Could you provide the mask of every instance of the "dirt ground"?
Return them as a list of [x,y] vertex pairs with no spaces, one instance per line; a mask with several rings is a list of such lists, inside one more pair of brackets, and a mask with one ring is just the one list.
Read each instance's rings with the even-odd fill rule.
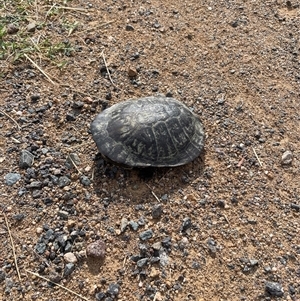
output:
[[[212,1],[143,1],[21,1],[2,1],[1,14],[0,159],[0,300],[197,300],[300,300],[300,199],[300,114],[300,8],[297,1],[234,1],[230,0]],[[124,100],[158,94],[172,96],[184,103],[200,116],[206,131],[205,151],[199,158],[182,167],[147,170],[130,170],[102,160],[97,154],[97,149],[89,131],[90,123],[102,109]],[[86,259],[85,250],[89,244],[100,239],[106,244],[105,260]],[[31,167],[20,168],[20,155],[25,149],[35,157]],[[9,186],[7,178],[11,173],[20,180]],[[67,159],[70,155],[76,163],[76,168]]]

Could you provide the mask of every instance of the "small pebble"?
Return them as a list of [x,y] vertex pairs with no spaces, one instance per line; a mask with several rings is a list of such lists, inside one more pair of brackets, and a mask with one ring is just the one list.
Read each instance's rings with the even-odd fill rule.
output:
[[266,282],[265,287],[266,292],[272,296],[281,297],[283,296],[284,292],[284,291],[281,284],[277,282]]
[[66,176],[61,176],[58,181],[58,186],[61,188],[66,186],[70,184],[71,180]]
[[70,275],[75,269],[75,265],[72,263],[67,263],[65,266],[63,275],[65,276],[63,277],[66,277]]
[[282,156],[281,162],[283,165],[287,165],[291,164],[293,159],[293,155],[291,151],[285,151]]
[[128,31],[134,31],[134,27],[132,25],[128,24],[127,24],[125,28],[127,32]]
[[7,26],[7,30],[6,28],[8,34],[14,34],[18,32],[19,30],[19,28],[13,24],[8,24]]
[[144,267],[148,262],[148,258],[143,258],[137,261],[137,266],[140,268]]
[[85,186],[89,186],[91,183],[91,181],[87,176],[83,175],[80,177],[80,181],[82,185],[83,184]]
[[58,212],[58,216],[63,219],[66,220],[68,219],[69,213],[67,211],[61,210],[59,211]]
[[19,164],[19,167],[25,169],[31,167],[34,161],[34,157],[33,154],[26,150],[22,150],[21,152]]
[[131,67],[129,67],[128,70],[128,76],[131,77],[136,77],[138,74],[137,70],[135,68]]
[[114,298],[119,294],[120,289],[120,285],[116,283],[111,283],[113,284],[110,284],[108,289],[107,292],[109,294]]
[[153,231],[150,229],[149,229],[145,231],[140,233],[139,236],[142,241],[148,240],[148,239],[152,238],[153,234]]
[[121,220],[120,230],[122,234],[124,231],[125,231],[129,223],[127,219],[128,218],[123,217]]
[[88,257],[92,257],[97,258],[103,260],[105,256],[106,250],[106,246],[103,240],[98,240],[94,242],[89,244],[86,249],[86,254]]
[[64,260],[68,263],[76,263],[77,261],[77,259],[75,255],[73,254],[75,253],[69,252],[67,253],[65,253],[64,256]]
[[21,175],[18,173],[9,173],[5,175],[5,181],[8,186],[12,186],[13,185],[21,179]]
[[151,211],[152,217],[154,219],[159,219],[161,216],[163,212],[161,204],[159,204],[155,205],[152,209],[152,213]]
[[183,219],[183,222],[181,227],[181,231],[184,232],[192,226],[192,223],[190,218],[187,217]]
[[137,231],[138,230],[139,224],[134,221],[130,221],[129,224],[132,229],[132,230]]
[[32,22],[28,24],[27,27],[27,31],[30,32],[34,32],[36,28],[36,23],[34,22]]

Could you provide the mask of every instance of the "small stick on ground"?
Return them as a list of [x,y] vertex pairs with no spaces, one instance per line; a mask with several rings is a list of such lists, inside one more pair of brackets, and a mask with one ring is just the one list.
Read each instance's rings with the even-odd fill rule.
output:
[[13,254],[15,265],[19,280],[21,283],[21,278],[18,265],[16,255],[13,239],[11,234],[9,224],[5,213],[3,211],[3,213],[5,220],[5,221],[9,235],[11,243]]
[[104,49],[101,53],[105,66],[109,77],[110,81],[112,84],[112,85],[118,89],[119,89],[114,83],[112,79],[108,68],[104,54]]
[[127,255],[125,255],[123,262],[123,267],[124,269],[127,259]]
[[41,68],[27,55],[25,53],[24,55],[37,69],[50,81],[53,85],[57,85],[58,84],[54,82]]
[[227,223],[230,225],[230,223],[226,215],[224,213],[223,215]]
[[68,157],[71,162],[75,168],[77,170],[79,174],[83,174],[82,173],[78,168],[74,161],[72,159],[69,153]]
[[146,184],[147,186],[150,190],[152,194],[158,202],[160,202],[159,198],[157,196],[153,191],[148,184]]
[[1,113],[7,117],[17,125],[19,131],[20,129],[21,131],[21,128],[19,124],[18,124],[16,120],[6,113],[4,111],[0,110]]
[[72,294],[73,294],[78,297],[84,300],[88,301],[90,300],[85,297],[65,287],[57,283],[53,282],[45,277],[42,276],[38,274],[33,272],[26,269],[25,270],[25,271],[35,276],[40,278],[53,284],[67,291]]
[[[55,8],[60,9],[73,10],[75,11],[88,12],[88,10],[83,8],[70,7],[60,6],[56,6],[56,3],[55,6]],[[54,6],[54,5],[50,6],[51,5],[47,5],[44,7],[50,7],[52,9]]]
[[262,167],[262,163],[259,158],[254,148],[255,147],[252,147],[253,153],[254,151],[255,156],[258,161],[260,166]]

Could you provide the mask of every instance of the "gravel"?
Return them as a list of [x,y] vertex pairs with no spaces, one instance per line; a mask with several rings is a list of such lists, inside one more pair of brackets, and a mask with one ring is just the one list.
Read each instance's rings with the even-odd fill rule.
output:
[[9,173],[5,175],[5,181],[8,186],[11,186],[18,182],[21,179],[21,175],[18,173]]

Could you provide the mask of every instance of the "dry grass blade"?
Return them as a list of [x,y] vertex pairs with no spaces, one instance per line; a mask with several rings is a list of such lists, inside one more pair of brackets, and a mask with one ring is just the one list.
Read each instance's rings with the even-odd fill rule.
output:
[[158,202],[160,202],[159,198],[157,196],[153,191],[148,184],[146,184],[149,189],[150,189],[151,193],[155,198]]
[[78,168],[74,161],[71,157],[69,153],[68,158],[71,162],[76,170],[77,170],[79,174],[83,174],[82,173]]
[[55,8],[60,9],[71,10],[83,12],[88,12],[88,10],[83,8],[70,7],[62,6],[56,6],[56,4],[55,4],[51,6],[50,5],[46,5],[46,7],[50,7],[50,10],[48,12],[55,6]]
[[252,149],[256,158],[258,161],[260,166],[262,166],[262,163],[259,158],[253,146]]
[[57,85],[57,83],[56,83],[42,70],[43,69],[39,67],[28,55],[24,54],[24,55],[37,69],[50,81],[53,85]]
[[114,83],[111,77],[110,72],[108,68],[104,54],[104,52],[103,50],[101,54],[106,68],[110,81],[114,87],[117,87],[115,88],[119,89]]
[[47,278],[42,276],[38,274],[33,272],[26,269],[25,270],[25,271],[35,276],[40,278],[53,284],[61,288],[78,297],[84,300],[89,301],[90,301],[89,299],[69,289],[57,283],[53,282]]
[[12,121],[15,123],[18,128],[18,130],[21,130],[21,128],[19,124],[18,124],[16,120],[6,113],[4,111],[0,110],[1,113],[7,117]]
[[21,283],[21,278],[18,265],[16,255],[14,244],[10,229],[8,221],[5,213],[3,212],[4,217],[7,228],[9,235],[11,243],[14,259],[15,265],[19,280]]

